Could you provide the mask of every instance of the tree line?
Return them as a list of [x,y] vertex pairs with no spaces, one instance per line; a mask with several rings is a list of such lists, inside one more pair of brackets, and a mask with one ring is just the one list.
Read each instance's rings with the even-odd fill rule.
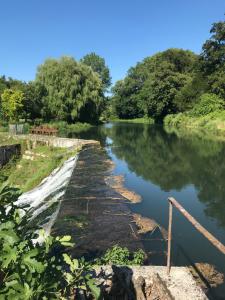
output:
[[191,112],[194,116],[203,115],[213,111],[224,110],[225,96],[225,21],[220,21],[212,25],[210,38],[203,44],[201,53],[198,55],[189,50],[172,48],[146,58],[129,69],[125,78],[116,82],[111,91],[111,97],[105,97],[111,85],[110,71],[103,58],[94,53],[90,53],[78,61],[71,57],[62,57],[58,59],[48,59],[38,67],[35,80],[27,83],[4,76],[0,77],[0,119],[9,121],[21,119],[40,120],[45,122],[56,121],[65,121],[69,123],[82,122],[97,123],[101,117],[108,118],[116,117],[122,119],[132,119],[146,116],[153,119],[157,122],[161,122],[166,115],[182,112]]
[[126,77],[122,80],[117,81],[112,89],[113,95],[110,110],[114,116],[124,119],[131,119],[146,116],[161,122],[166,115],[176,113],[190,111],[197,105],[199,107],[194,111],[204,111],[204,107],[209,106],[212,110],[220,108],[224,109],[225,97],[225,22],[221,21],[213,24],[210,31],[211,37],[203,44],[201,53],[198,55],[188,50],[178,49],[172,48],[154,55],[146,58],[129,69]]
[[31,120],[39,120],[47,122],[52,121],[65,121],[68,123],[73,123],[77,121],[82,122],[96,123],[105,107],[106,103],[105,93],[111,85],[111,79],[109,69],[106,65],[105,60],[101,57],[94,53],[90,53],[78,61],[71,57],[62,57],[59,59],[47,59],[43,64],[38,67],[35,80],[27,83],[4,76],[0,77],[0,119],[8,121],[16,121],[20,119]]

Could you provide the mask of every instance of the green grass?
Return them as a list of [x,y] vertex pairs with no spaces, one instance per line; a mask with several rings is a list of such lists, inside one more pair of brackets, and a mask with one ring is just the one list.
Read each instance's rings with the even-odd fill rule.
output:
[[38,145],[35,149],[32,149],[34,160],[26,159],[22,157],[18,162],[16,166],[13,171],[8,178],[7,183],[11,185],[20,188],[24,192],[30,190],[36,186],[56,168],[62,165],[65,160],[72,156],[76,154],[78,150],[70,150],[62,148],[55,148],[42,145]]
[[59,122],[54,122],[43,124],[41,125],[46,126],[58,129],[58,135],[61,136],[68,136],[68,134],[73,133],[79,133],[83,131],[89,130],[93,125],[92,125],[88,123],[82,123],[78,122],[73,124],[69,124],[66,122],[63,121]]
[[[58,121],[60,122],[53,122],[40,124],[40,125],[58,129],[58,135],[61,136],[66,136],[70,133],[79,133],[83,131],[85,131],[91,128],[94,125],[92,125],[88,123],[82,123],[78,122],[73,124],[67,124],[69,123],[62,121]],[[2,124],[0,124],[0,135],[7,135],[8,129],[8,124],[6,123]],[[36,127],[33,125],[33,126],[27,123],[23,123],[24,127],[24,134],[29,133],[29,132],[32,127]],[[1,141],[1,136],[0,138],[0,143]]]
[[4,121],[1,120],[0,123],[0,132],[8,132],[8,123]]
[[143,118],[127,119],[122,119],[116,118],[109,120],[112,122],[118,122],[133,123],[151,124],[154,124],[154,120],[152,118],[148,118],[144,117]]
[[7,133],[5,132],[0,132],[0,146],[5,145],[18,144],[18,140],[15,139]]

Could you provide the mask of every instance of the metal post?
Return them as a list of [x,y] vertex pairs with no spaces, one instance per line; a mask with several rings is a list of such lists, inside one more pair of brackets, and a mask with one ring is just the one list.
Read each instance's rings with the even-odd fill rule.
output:
[[173,206],[171,202],[169,202],[169,216],[168,233],[168,243],[167,260],[167,272],[168,276],[170,274],[171,262],[171,248],[172,232],[172,222],[173,210]]

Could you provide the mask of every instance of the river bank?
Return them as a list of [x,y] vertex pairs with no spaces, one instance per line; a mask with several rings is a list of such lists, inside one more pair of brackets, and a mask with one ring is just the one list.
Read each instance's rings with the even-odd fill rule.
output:
[[0,139],[2,145],[8,145],[19,144],[21,147],[20,157],[13,157],[9,163],[0,169],[0,182],[9,185],[19,188],[22,192],[26,192],[37,186],[45,178],[50,175],[53,170],[61,167],[66,160],[78,154],[78,153],[82,147],[83,143],[89,143],[92,141],[83,141],[63,138],[29,135],[21,135],[11,136],[7,134],[1,134]]
[[46,145],[39,144],[32,148],[27,148],[24,143],[24,141],[19,141],[18,139],[17,143],[23,144],[22,149],[21,158],[14,158],[5,166],[0,170],[0,174],[2,175],[1,183],[19,188],[22,192],[26,192],[32,189],[38,185],[45,178],[50,175],[52,171],[58,167],[61,167],[64,162],[69,158],[77,154],[80,148],[69,149],[65,151],[65,149],[58,147],[49,147]]
[[219,111],[217,112],[212,112],[203,116],[196,117],[188,113],[183,113],[168,115],[164,118],[164,125],[167,130],[172,131],[186,131],[192,133],[197,133],[197,134],[202,132],[205,136],[212,137],[221,140],[225,141],[225,111]]
[[111,119],[110,122],[114,122],[129,123],[144,124],[154,124],[154,120],[151,118],[144,117],[140,118],[128,119],[123,119],[115,118]]
[[84,145],[89,144],[98,144],[98,141],[90,141],[53,137],[29,135],[12,136],[16,142],[22,144],[23,151],[20,158],[14,159],[1,170],[1,175],[5,175],[3,182],[3,187],[8,186],[19,189],[22,193],[15,205],[20,206],[29,205],[30,222],[34,225],[43,228],[49,234],[57,216],[64,195],[72,173],[77,161],[78,154]]

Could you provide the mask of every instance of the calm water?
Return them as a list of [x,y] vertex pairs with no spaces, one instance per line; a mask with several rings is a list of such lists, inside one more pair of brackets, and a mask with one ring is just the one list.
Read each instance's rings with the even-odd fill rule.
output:
[[[125,175],[125,185],[142,196],[142,203],[130,206],[133,211],[154,219],[167,229],[168,223],[168,206],[167,197],[173,196],[204,226],[223,243],[225,243],[225,143],[212,141],[195,136],[179,137],[175,134],[168,134],[160,127],[142,124],[113,123],[92,129],[84,133],[80,137],[100,140],[107,150],[116,165],[115,173]],[[215,248],[196,230],[192,226],[181,214],[174,209],[173,236],[173,265],[189,265],[194,262],[207,262],[216,266],[219,271],[225,273],[225,257]],[[225,284],[216,289],[216,299],[225,299]]]

